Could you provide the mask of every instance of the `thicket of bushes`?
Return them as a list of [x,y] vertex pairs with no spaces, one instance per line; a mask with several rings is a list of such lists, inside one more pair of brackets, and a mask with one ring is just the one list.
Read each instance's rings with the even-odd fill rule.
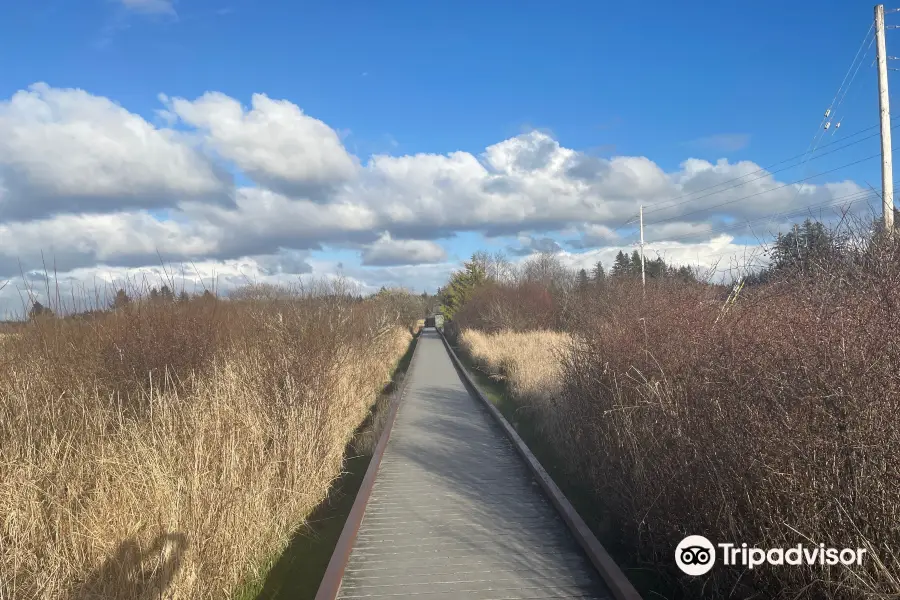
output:
[[13,599],[188,598],[228,598],[281,550],[304,517],[324,498],[331,482],[340,472],[345,448],[409,345],[411,328],[422,312],[388,294],[362,300],[345,293],[261,294],[257,291],[225,301],[205,297],[184,301],[119,301],[116,310],[95,313],[91,319],[38,317],[0,341],[0,597]]
[[[645,296],[638,277],[620,276],[587,286],[560,286],[551,278],[542,285],[527,278],[472,286],[455,315],[456,331],[471,327],[500,333],[483,347],[502,348],[499,338],[530,329],[567,331],[572,342],[557,356],[560,381],[548,387],[555,397],[527,403],[560,454],[566,457],[570,476],[589,486],[599,508],[609,511],[633,563],[659,571],[689,598],[900,598],[900,423],[900,242],[805,226],[772,246],[772,267],[747,286],[725,312],[728,288],[671,277],[649,279]],[[686,578],[673,567],[675,545],[688,534],[701,534],[713,540],[778,547],[806,544],[869,549],[864,567],[761,567],[749,572],[718,565],[706,578]],[[518,372],[535,367],[522,352]],[[526,346],[521,338],[505,340],[507,345]]]

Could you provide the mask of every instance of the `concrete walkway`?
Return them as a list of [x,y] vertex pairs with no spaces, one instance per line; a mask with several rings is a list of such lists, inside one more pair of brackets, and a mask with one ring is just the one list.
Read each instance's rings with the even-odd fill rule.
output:
[[468,393],[436,331],[422,331],[406,390],[342,582],[338,598],[426,598],[430,600],[469,599],[608,598],[612,596],[504,434],[484,408]]

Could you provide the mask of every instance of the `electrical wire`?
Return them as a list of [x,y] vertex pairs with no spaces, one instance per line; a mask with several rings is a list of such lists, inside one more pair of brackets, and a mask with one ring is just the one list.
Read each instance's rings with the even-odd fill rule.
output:
[[[805,167],[818,149],[825,132],[825,125],[836,110],[841,106],[870,50],[874,40],[872,33],[875,23],[871,23],[855,55],[810,144],[804,153],[778,162],[724,182],[670,199],[650,204],[648,206],[656,206],[685,198],[689,199],[649,211],[644,211],[644,214],[658,212],[733,189],[776,173],[791,169],[797,166]],[[874,158],[879,155],[875,155],[786,184],[734,200],[669,218],[644,224],[649,225],[670,222],[682,217],[726,205],[803,182]],[[756,178],[701,196],[695,195],[759,173],[763,171],[767,172]],[[815,159],[841,150],[879,134],[879,132],[818,155]],[[771,168],[799,158],[803,158],[802,162],[771,172]],[[852,137],[879,127],[875,125],[858,131],[839,140],[845,142]],[[611,230],[615,232],[639,219],[637,214]],[[795,201],[801,190],[801,185],[791,202]],[[824,148],[834,144],[838,140],[820,146]],[[865,46],[866,52],[859,58]]]
[[679,236],[645,242],[644,244],[676,242],[698,236],[713,236],[746,227],[760,222],[806,214],[810,210],[820,209],[844,205],[848,202],[855,202],[861,200],[867,201],[880,198],[879,194],[871,190],[864,190],[832,199],[828,201],[811,205],[798,209],[781,212],[731,224],[721,228],[716,228],[706,231],[699,231]]
[[[728,191],[767,177],[796,167],[798,165],[789,165],[789,166],[771,171],[765,170],[765,173],[753,179],[750,179],[725,189],[700,196],[697,196],[684,201],[675,203],[668,206],[653,209],[649,211],[644,210],[644,215],[662,211],[697,200]],[[880,131],[876,133],[843,145],[816,156],[813,160],[817,159],[854,145],[880,135]],[[900,127],[900,123],[890,128],[893,129]],[[655,204],[648,206],[657,206]],[[753,173],[761,171],[759,170]]]
[[[813,157],[802,163],[795,164],[779,169],[771,170],[775,167],[805,157],[809,152],[801,153],[750,172],[713,185],[668,199],[643,205],[647,207],[654,207],[664,203],[672,202],[685,198],[689,198],[684,202],[678,202],[662,208],[645,211],[646,214],[663,210],[701,198],[725,192],[756,180],[761,179],[768,175],[785,171],[804,164],[810,160],[815,160],[819,158],[880,135],[880,131],[852,142],[847,141],[852,138],[872,130],[880,128],[880,125],[874,125],[857,131],[840,139],[821,145],[819,151],[843,142],[843,145]],[[763,176],[720,189],[713,193],[698,197],[696,195],[760,173],[765,173]],[[610,230],[615,232],[634,222],[638,219],[638,215],[634,215]],[[891,122],[900,119],[900,115],[891,117]],[[900,121],[891,128],[900,127]]]
[[735,203],[744,200],[782,189],[789,186],[796,185],[805,181],[843,169],[881,156],[880,152],[870,156],[824,171],[808,177],[790,182],[765,190],[739,198],[717,204],[674,216],[669,218],[659,220],[648,223],[645,222],[645,226],[648,225],[670,222],[688,216]]

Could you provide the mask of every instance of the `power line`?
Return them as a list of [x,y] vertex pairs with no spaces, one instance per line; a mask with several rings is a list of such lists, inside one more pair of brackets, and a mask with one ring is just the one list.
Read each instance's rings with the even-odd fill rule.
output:
[[[835,103],[841,94],[841,90],[843,89],[848,77],[856,64],[861,52],[874,28],[874,20],[864,36],[859,48],[840,85],[831,103],[825,113],[822,121],[819,126],[811,144],[813,152],[817,143],[817,138],[821,139],[824,134],[826,122],[835,107]],[[849,90],[851,84],[859,67],[858,66],[851,80],[846,89]],[[872,43],[870,40],[869,50],[868,48],[865,55],[867,55]],[[860,61],[860,65],[865,60],[865,56]]]
[[[805,157],[808,153],[808,151],[794,156],[768,165],[746,174],[738,176],[720,183],[709,186],[663,201],[647,204],[644,206],[654,206],[658,204],[678,200],[716,188],[762,172],[774,173],[779,171],[772,171],[773,168],[788,162],[794,161]],[[881,127],[878,125],[874,125],[863,129],[859,130],[840,139],[823,145],[818,149],[822,149],[846,141],[860,134]],[[876,133],[861,139],[868,139],[879,134]],[[900,118],[900,115],[892,118],[895,119]],[[826,155],[822,153],[820,156]]]
[[703,208],[664,219],[644,224],[649,225],[668,222],[715,208],[727,205],[781,189],[796,184],[852,166],[881,156],[881,152],[834,168],[826,171],[772,188],[765,190],[746,196]]
[[[651,213],[667,210],[673,207],[728,191],[767,177],[796,167],[798,165],[790,165],[773,171],[762,169],[744,176],[748,176],[761,171],[765,171],[765,173],[756,178],[747,180],[736,185],[701,196],[696,196],[687,200],[649,211],[644,211]],[[876,136],[880,133],[873,134],[848,143],[818,155],[813,160],[817,159],[854,145]],[[891,128],[900,127],[900,123]]]
[[[756,170],[707,187],[664,200],[647,204],[643,206],[655,206],[685,198],[689,199],[685,202],[681,202],[665,207],[644,212],[655,212],[666,209],[698,199],[696,195],[760,173],[773,174],[794,168],[797,164],[772,171],[772,168],[804,157],[811,152],[807,151],[760,168]],[[880,127],[878,124],[856,131],[840,139],[822,145],[817,150],[821,150],[840,143],[845,144],[807,160],[814,160],[879,135],[879,131],[853,142],[844,143],[856,136]],[[721,189],[701,197],[705,197],[730,190],[745,184],[766,177],[764,176]],[[637,220],[637,213],[610,230],[614,232]],[[892,120],[900,119],[900,115],[891,118]],[[900,127],[900,122],[893,127]]]
[[[833,111],[835,102],[840,95],[848,76],[856,63],[860,53],[867,40],[872,33],[875,25],[874,20],[870,25],[850,66],[845,74],[844,79],[829,107],[825,112],[823,118],[811,144],[811,149],[814,153],[830,124],[827,120]],[[860,66],[867,56],[872,44],[871,40],[863,58],[860,62]],[[847,87],[848,91],[859,68],[858,65]],[[800,188],[798,188],[791,202],[795,201],[800,192]],[[804,161],[803,166],[805,167],[809,159],[808,157]],[[841,102],[844,100],[842,96]],[[844,95],[847,95],[845,90]],[[808,171],[803,172],[808,173]]]
[[863,190],[847,195],[833,198],[827,201],[796,209],[759,217],[741,222],[730,224],[722,228],[715,228],[708,231],[698,231],[678,236],[646,242],[649,244],[679,241],[697,236],[712,236],[742,228],[758,222],[774,220],[779,217],[789,217],[804,214],[811,210],[843,205],[847,202],[875,199],[880,197],[877,193],[870,190]]
[[[846,89],[835,107],[835,112],[840,107],[846,97],[859,70],[863,64],[875,41],[875,36],[872,37],[865,53],[857,65],[856,69]],[[843,116],[838,122],[838,127],[843,119]],[[870,31],[874,24],[870,26]]]
[[[874,41],[874,36],[870,39],[874,25],[873,21],[868,29],[855,55],[853,60],[848,68],[840,85],[810,143],[806,151],[802,154],[786,159],[744,175],[686,194],[681,195],[671,199],[649,204],[643,206],[655,206],[688,197],[689,196],[695,196],[687,200],[668,206],[649,211],[650,212],[658,212],[664,210],[702,198],[729,190],[762,178],[768,175],[783,171],[799,165],[793,165],[774,171],[755,179],[746,181],[731,187],[722,189],[707,195],[698,197],[693,195],[709,190],[720,187],[727,184],[764,171],[770,171],[771,168],[797,159],[802,157],[804,159],[799,166],[804,167],[809,162],[811,154],[815,153],[819,147],[819,143],[827,130],[826,123],[830,123],[827,119],[832,116],[833,111],[842,104],[860,68],[868,54]],[[827,155],[860,142],[878,134],[874,134],[864,138],[819,155],[816,158]],[[636,220],[636,214],[612,229],[613,233],[632,223]],[[840,141],[844,141],[857,135],[878,127],[880,125],[876,125],[857,131]],[[836,169],[832,169],[797,181],[797,183],[835,171]],[[874,158],[874,156],[839,167],[838,169],[843,168]],[[727,202],[720,205],[705,208],[688,214],[694,214],[701,211],[731,203]],[[660,223],[670,221],[677,217],[658,221],[649,224]],[[767,191],[773,191],[793,184],[786,184]],[[838,142],[836,141],[825,144],[820,147],[824,148]],[[860,60],[860,54],[865,46],[866,51]],[[798,188],[794,201],[799,193],[801,188]],[[759,193],[745,197],[747,198],[759,195]],[[868,47],[866,47],[866,41],[870,41]]]

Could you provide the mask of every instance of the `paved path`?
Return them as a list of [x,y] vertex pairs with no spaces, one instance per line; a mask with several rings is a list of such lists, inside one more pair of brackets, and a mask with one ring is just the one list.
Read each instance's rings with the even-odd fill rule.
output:
[[342,582],[338,598],[425,598],[429,600],[465,599],[611,598],[608,590],[512,446],[487,411],[467,391],[436,331],[424,330],[419,339],[407,389],[384,456]]

